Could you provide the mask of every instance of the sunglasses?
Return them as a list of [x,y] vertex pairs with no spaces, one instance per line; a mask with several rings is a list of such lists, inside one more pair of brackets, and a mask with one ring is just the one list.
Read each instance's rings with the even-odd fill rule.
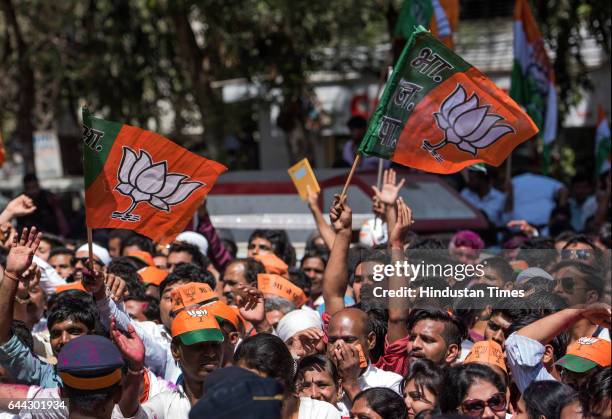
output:
[[575,287],[575,282],[574,278],[570,277],[563,277],[555,280],[555,287],[558,287],[560,285],[563,290],[568,293],[573,293],[575,289],[576,290],[583,289],[588,289],[584,287]]
[[505,395],[502,393],[497,393],[487,400],[486,401],[474,399],[470,400],[465,400],[461,405],[463,411],[468,415],[474,417],[481,417],[484,411],[487,406],[495,412],[505,411],[507,406],[506,401]]
[[[75,265],[79,262],[85,266],[87,266],[87,263],[89,259],[88,257],[78,258],[75,257],[73,260]],[[94,259],[93,262],[95,265],[102,266],[101,262],[98,261]]]
[[587,249],[580,249],[576,250],[568,249],[565,249],[561,250],[561,258],[564,260],[575,259],[582,260],[586,260],[590,259],[592,255],[592,251]]

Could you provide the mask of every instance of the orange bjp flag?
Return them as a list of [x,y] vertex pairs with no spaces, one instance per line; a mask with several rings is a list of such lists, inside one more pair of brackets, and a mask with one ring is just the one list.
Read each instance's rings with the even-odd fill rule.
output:
[[197,155],[156,133],[127,125],[92,117],[87,109],[83,109],[84,172],[85,186],[86,221],[89,228],[129,229],[146,236],[159,243],[170,243],[185,227],[205,197],[210,191],[219,175],[228,169],[224,165]]

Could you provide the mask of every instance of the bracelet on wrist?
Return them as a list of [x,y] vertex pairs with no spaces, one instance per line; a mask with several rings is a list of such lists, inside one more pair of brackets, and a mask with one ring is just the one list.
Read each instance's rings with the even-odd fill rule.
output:
[[138,370],[134,370],[129,366],[128,365],[127,373],[130,375],[142,375],[144,372],[145,371],[144,367],[142,367]]

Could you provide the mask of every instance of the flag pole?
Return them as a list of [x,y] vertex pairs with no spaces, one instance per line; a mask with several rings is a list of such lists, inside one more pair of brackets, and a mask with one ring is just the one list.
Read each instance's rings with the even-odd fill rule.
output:
[[89,227],[87,227],[87,236],[88,246],[89,262],[90,268],[93,272],[93,240],[92,229]]
[[356,170],[360,162],[361,158],[361,154],[357,153],[354,160],[353,164],[351,168],[344,186],[340,195],[341,201],[344,196],[346,196],[349,185]]

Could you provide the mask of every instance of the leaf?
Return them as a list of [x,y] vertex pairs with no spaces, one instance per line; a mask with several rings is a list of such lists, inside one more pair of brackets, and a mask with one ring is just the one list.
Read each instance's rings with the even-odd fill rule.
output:
[[121,193],[129,196],[134,188],[134,187],[126,183],[119,183],[121,184],[117,185],[115,189],[117,190]]
[[171,195],[178,187],[182,180],[186,179],[187,176],[180,174],[172,173],[167,175],[165,180],[165,184],[161,190],[155,194],[159,198],[165,198]]
[[151,166],[152,162],[151,158],[147,152],[143,150],[140,151],[140,156],[132,168],[129,175],[129,183],[134,186],[136,186],[136,180],[139,174],[145,169]]
[[118,176],[119,181],[126,184],[129,183],[129,175],[132,168],[137,159],[136,155],[130,148],[123,146],[123,153],[120,165]]
[[153,206],[161,210],[168,211],[169,207],[167,203],[161,199],[157,198],[156,196],[152,196],[150,201],[148,202]]
[[511,127],[506,125],[499,125],[494,127],[481,139],[477,141],[472,143],[472,145],[478,148],[484,148],[490,145],[495,142],[503,136],[515,130]]
[[167,165],[166,161],[163,161],[145,169],[140,173],[136,179],[136,183],[135,185],[140,191],[151,194],[156,194],[164,187],[165,183],[167,169]]
[[187,182],[181,184],[176,191],[165,200],[169,205],[175,205],[182,202],[188,198],[196,189],[204,185],[203,183],[199,182]]

